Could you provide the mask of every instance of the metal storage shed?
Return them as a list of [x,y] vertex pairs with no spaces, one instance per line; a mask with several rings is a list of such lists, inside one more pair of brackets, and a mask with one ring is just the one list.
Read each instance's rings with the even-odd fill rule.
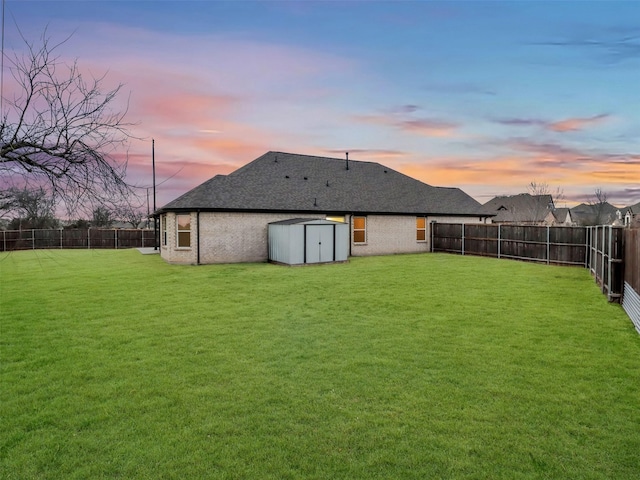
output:
[[319,219],[296,218],[268,224],[269,261],[293,265],[347,261],[349,248],[349,226],[345,223]]

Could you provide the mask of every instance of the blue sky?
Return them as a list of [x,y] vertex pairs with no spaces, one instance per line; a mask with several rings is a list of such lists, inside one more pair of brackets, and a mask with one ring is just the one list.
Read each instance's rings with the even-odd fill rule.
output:
[[129,149],[129,179],[144,187],[150,183],[151,138],[155,138],[159,186],[159,206],[218,173],[226,174],[269,150],[342,157],[348,150],[352,159],[377,161],[433,185],[459,187],[483,203],[496,195],[522,193],[532,180],[563,190],[567,207],[591,199],[597,187],[608,193],[611,203],[622,206],[640,202],[640,2],[541,2],[537,1],[483,2],[190,2],[186,1],[110,2],[10,1],[6,1],[5,50],[23,50],[17,26],[29,40],[37,40],[45,28],[54,41],[73,36],[58,50],[64,60],[76,59],[87,74],[106,75],[106,85],[124,84],[122,105],[129,101],[128,119],[135,137]]

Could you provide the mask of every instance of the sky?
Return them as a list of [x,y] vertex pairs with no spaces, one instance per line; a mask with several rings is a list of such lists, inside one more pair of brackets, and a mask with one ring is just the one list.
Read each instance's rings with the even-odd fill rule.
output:
[[545,183],[564,194],[557,207],[593,201],[596,188],[605,192],[610,202],[620,207],[640,202],[640,2],[592,1],[414,1],[323,1],[256,2],[172,1],[5,1],[5,52],[25,50],[24,38],[35,43],[44,35],[61,44],[57,52],[63,62],[77,61],[85,76],[103,77],[105,89],[124,84],[113,106],[126,110],[132,138],[128,150],[128,180],[145,192],[152,184],[152,143],[154,139],[158,208],[215,175],[229,173],[270,150],[342,158],[378,162],[432,185],[460,188],[483,204],[495,196],[526,192],[530,182]]

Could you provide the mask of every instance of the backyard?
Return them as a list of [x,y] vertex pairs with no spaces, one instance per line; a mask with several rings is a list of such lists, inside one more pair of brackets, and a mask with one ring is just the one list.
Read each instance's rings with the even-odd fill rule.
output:
[[616,479],[637,478],[640,467],[640,337],[619,305],[609,304],[585,269],[443,254],[353,258],[350,263],[303,267],[250,264],[195,266],[166,265],[157,255],[142,255],[136,250],[35,250],[0,255],[0,477],[6,479],[169,478],[258,479],[489,478],[493,479],[544,478]]

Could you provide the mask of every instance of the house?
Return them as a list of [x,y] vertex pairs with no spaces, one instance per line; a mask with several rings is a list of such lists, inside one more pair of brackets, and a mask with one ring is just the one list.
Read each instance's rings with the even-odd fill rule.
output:
[[623,221],[625,226],[635,226],[640,225],[640,202],[630,206],[623,209],[624,213],[624,219]]
[[492,223],[511,224],[520,224],[539,225],[544,224],[547,217],[554,209],[553,199],[551,195],[530,195],[528,192],[511,196],[500,196],[496,197],[484,204],[483,208],[485,212],[496,215],[492,218]]
[[160,219],[160,244],[162,258],[171,263],[199,264],[267,261],[269,256],[268,239],[268,224],[294,218],[319,219],[343,222],[349,224],[349,256],[426,252],[430,250],[429,223],[436,221],[446,222],[485,223],[490,215],[482,211],[480,204],[460,189],[431,186],[378,163],[303,155],[271,151],[227,175],[217,175],[165,205],[154,214]]
[[618,208],[607,202],[597,202],[599,203],[590,204],[582,203],[571,209],[571,214],[574,221],[577,225],[585,226],[598,225],[611,225],[616,221]]
[[555,208],[548,213],[544,220],[544,224],[552,226],[573,226],[573,221],[570,209],[568,208]]

